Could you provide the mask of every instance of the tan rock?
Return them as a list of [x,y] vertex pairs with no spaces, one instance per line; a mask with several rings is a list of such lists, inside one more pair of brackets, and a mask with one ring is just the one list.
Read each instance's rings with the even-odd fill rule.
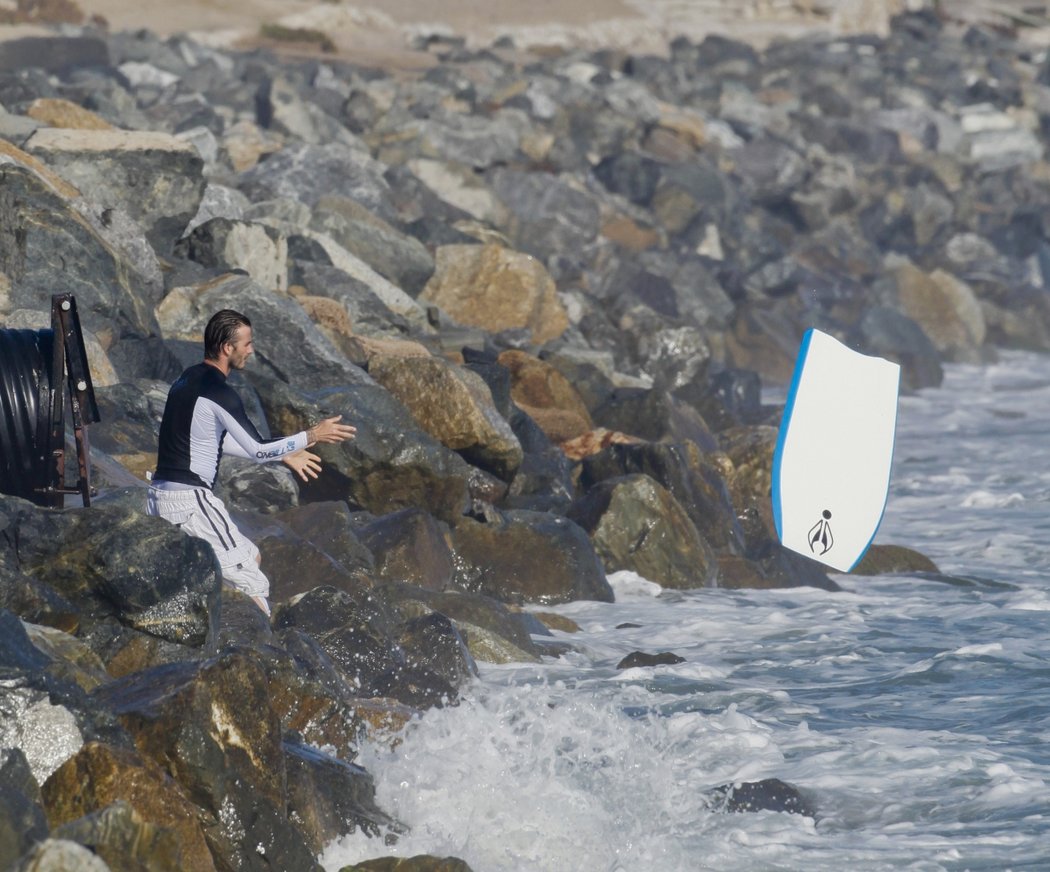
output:
[[240,120],[232,125],[225,131],[222,142],[233,167],[236,172],[243,172],[253,167],[265,156],[280,150],[284,143],[283,138],[274,132],[264,130],[250,120]]
[[949,359],[960,362],[977,362],[981,360],[980,349],[986,337],[987,328],[981,305],[971,287],[949,273],[939,269],[929,274],[909,263],[897,269],[895,275],[901,308],[906,315],[919,324],[938,350]]
[[601,235],[631,252],[640,252],[659,246],[661,239],[660,234],[654,229],[641,226],[631,218],[621,215],[616,215],[605,222],[601,228]]
[[531,417],[536,424],[553,443],[560,444],[574,440],[583,436],[590,431],[591,427],[590,421],[575,412],[561,409],[537,407],[518,402],[519,408]]
[[350,337],[340,346],[351,361],[360,366],[366,366],[371,364],[372,360],[378,357],[431,357],[431,353],[423,344],[410,340],[392,339],[354,335]]
[[437,357],[404,357],[383,356],[373,358],[368,373],[405,406],[424,430],[447,447],[464,454],[470,461],[508,481],[523,461],[523,451],[510,426],[495,408],[489,388],[477,374]]
[[644,441],[624,433],[599,428],[559,444],[562,450],[571,460],[580,460],[598,453],[611,444],[640,444]]
[[47,127],[87,130],[116,130],[114,126],[97,114],[71,101],[59,98],[38,98],[32,102],[24,113]]
[[533,409],[554,409],[572,413],[584,422],[587,430],[593,427],[587,407],[577,391],[563,374],[548,363],[520,350],[508,350],[500,354],[498,362],[510,371],[512,380],[511,397],[521,407],[527,406]]
[[172,864],[157,864],[149,867],[159,869],[214,870],[214,864],[198,819],[199,812],[174,781],[163,772],[158,765],[128,750],[92,741],[56,770],[42,786],[42,796],[51,827],[57,827],[102,809],[119,800],[127,802],[142,819],[175,832],[178,837],[179,856],[171,858]]
[[36,157],[25,152],[5,140],[0,139],[0,165],[10,162],[24,165],[33,171],[36,175],[49,184],[64,198],[74,199],[80,196],[80,191],[75,187],[67,182]]
[[567,313],[557,297],[554,281],[541,262],[528,255],[494,245],[450,245],[437,248],[436,271],[418,299],[437,305],[456,321],[493,332],[523,328],[530,330],[534,342],[541,344],[560,336],[570,324]]

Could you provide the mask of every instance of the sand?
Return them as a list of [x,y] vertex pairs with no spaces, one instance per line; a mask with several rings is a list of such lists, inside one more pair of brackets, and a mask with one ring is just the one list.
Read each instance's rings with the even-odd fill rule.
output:
[[293,53],[317,53],[317,46],[265,40],[259,36],[263,24],[323,32],[330,38],[338,55],[362,62],[375,61],[404,68],[433,64],[433,55],[420,46],[424,36],[462,37],[470,48],[488,46],[501,37],[510,36],[518,47],[534,50],[575,46],[619,48],[635,52],[665,54],[670,41],[680,33],[698,41],[709,33],[725,33],[763,45],[776,36],[791,36],[831,27],[830,16],[784,0],[532,0],[383,0],[382,7],[310,0],[76,0],[86,14],[103,17],[112,31],[147,28],[163,36],[185,31],[200,40],[219,47],[246,47],[263,42]]

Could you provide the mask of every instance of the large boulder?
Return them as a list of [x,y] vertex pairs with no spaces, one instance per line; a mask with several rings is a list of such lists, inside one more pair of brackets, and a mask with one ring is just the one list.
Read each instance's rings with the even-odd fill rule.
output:
[[267,417],[278,432],[297,432],[322,417],[342,415],[344,421],[358,427],[355,439],[340,444],[314,446],[325,463],[319,479],[300,485],[301,502],[348,500],[352,506],[380,516],[410,506],[422,508],[448,522],[468,509],[470,466],[459,456],[420,429],[408,411],[384,389],[374,384],[351,384],[308,393],[295,391],[277,381],[262,385],[261,395]]
[[481,245],[445,245],[437,249],[435,272],[418,299],[438,306],[457,322],[482,328],[491,332],[522,328],[528,329],[534,342],[539,344],[560,336],[568,326],[568,317],[557,295],[553,279],[540,261],[530,256],[493,244]]
[[192,146],[169,134],[149,131],[99,130],[76,130],[42,127],[26,143],[26,150],[45,162],[89,199],[104,208],[119,207],[142,226],[152,246],[161,254],[168,254],[198,209],[205,189],[202,158]]
[[668,490],[648,476],[636,474],[603,481],[594,486],[570,510],[569,517],[587,531],[607,572],[630,570],[667,588],[685,589],[717,586],[718,565],[714,550],[702,538],[686,512]]
[[176,252],[207,268],[229,271],[243,271],[264,288],[283,291],[287,289],[288,257],[288,240],[275,229],[264,224],[223,217],[214,217],[196,226],[176,247]]
[[40,788],[30,768],[24,752],[17,748],[10,748],[0,751],[0,864],[6,869],[12,868],[16,860],[36,844],[49,836],[49,825],[41,800]]
[[[100,812],[118,801],[126,803],[139,819],[171,833],[164,853],[159,853],[154,844],[142,846],[150,852],[137,858],[157,870],[199,869],[206,872],[215,868],[199,819],[199,812],[179,785],[153,761],[130,750],[92,741],[85,745],[50,776],[42,787],[42,793],[52,827],[61,827],[87,815]],[[135,845],[115,845],[99,851],[102,857],[118,865],[127,859],[126,850],[134,857]]]
[[522,449],[509,424],[497,411],[487,384],[475,373],[437,357],[411,357],[377,356],[370,363],[368,373],[409,410],[421,428],[472,463],[509,482],[522,462]]
[[549,363],[518,349],[512,349],[500,353],[498,363],[509,371],[511,378],[510,395],[516,405],[533,419],[552,441],[561,442],[593,429],[593,422],[587,407],[580,395],[566,376]]
[[357,536],[374,556],[376,576],[383,582],[406,582],[424,589],[438,591],[448,587],[454,574],[454,562],[448,528],[428,513],[418,508],[408,508],[377,518],[370,516],[358,519]]
[[703,539],[718,552],[743,553],[743,537],[721,470],[706,459],[696,443],[644,443],[612,443],[594,455],[584,458],[580,482],[587,489],[603,480],[638,473],[648,475],[669,491],[686,512]]
[[216,597],[221,583],[217,561],[209,544],[186,534],[162,518],[147,516],[143,511],[116,504],[64,511],[36,510],[24,502],[9,514],[5,532],[18,544],[18,559],[24,573],[44,581],[81,609],[97,617],[112,616],[131,627],[174,642],[198,646],[202,645],[217,614]]
[[320,198],[312,213],[310,228],[326,235],[413,297],[420,292],[434,271],[434,258],[421,241],[403,233],[351,198],[331,195]]
[[507,603],[553,604],[588,599],[610,602],[615,598],[586,531],[566,518],[527,510],[512,510],[504,513],[494,523],[483,523],[467,518],[461,519],[452,530],[454,552],[456,557],[456,585],[466,591],[485,594]]
[[84,212],[79,191],[32,156],[0,139],[0,200],[5,205],[0,211],[0,274],[5,291],[0,298],[0,313],[6,314],[17,309],[50,310],[51,296],[58,288],[77,297],[79,315],[85,327],[101,334],[120,327],[142,334],[156,333],[149,280],[134,268],[128,257],[106,239],[104,234]]
[[279,719],[270,702],[265,673],[255,656],[233,650],[200,662],[157,667],[117,681],[95,693],[96,701],[114,714],[133,738],[139,753],[155,762],[180,785],[192,802],[205,811],[204,834],[219,866],[244,870],[270,870],[274,867],[319,870],[309,847],[287,816],[286,765]]
[[351,198],[383,217],[391,217],[388,205],[391,190],[383,177],[383,166],[363,150],[343,143],[330,142],[323,145],[300,144],[291,145],[272,154],[264,161],[241,173],[237,187],[253,201],[283,198],[298,200],[312,208],[322,197],[333,194]]

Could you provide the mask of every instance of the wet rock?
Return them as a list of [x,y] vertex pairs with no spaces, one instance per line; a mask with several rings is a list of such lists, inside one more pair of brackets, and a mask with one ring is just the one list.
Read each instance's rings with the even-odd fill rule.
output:
[[[228,456],[223,458],[220,473],[215,483],[214,492],[234,515],[245,514],[270,515],[292,509],[299,504],[298,479],[291,469],[280,463],[259,463],[243,458]],[[259,431],[264,434],[268,431],[268,427],[260,426]]]
[[472,872],[471,868],[466,862],[454,857],[439,857],[428,855],[417,855],[409,858],[386,857],[369,860],[343,867],[339,872]]
[[284,745],[287,769],[289,818],[298,824],[313,852],[318,855],[335,839],[359,830],[375,837],[382,830],[403,829],[375,805],[375,791],[373,779],[364,769],[326,754],[300,742],[286,738]]
[[395,603],[402,614],[410,615],[418,609],[418,616],[438,613],[452,619],[467,645],[468,650],[475,660],[498,663],[536,659],[539,653],[531,639],[531,624],[521,612],[513,611],[504,604],[489,596],[454,590],[439,592],[426,591],[407,584],[395,584],[386,586],[386,594]]
[[70,633],[75,633],[80,623],[80,614],[75,607],[48,584],[18,571],[13,565],[5,565],[4,557],[0,555],[0,607],[15,614],[26,622],[48,626]]
[[717,447],[715,436],[701,414],[695,409],[662,389],[620,388],[613,391],[593,412],[594,422],[605,429],[628,433],[644,441],[653,442],[680,442],[691,441],[706,451],[714,451]]
[[49,627],[24,622],[23,626],[31,643],[51,660],[49,672],[58,679],[70,681],[88,692],[109,681],[110,677],[98,655],[84,642],[65,632]]
[[775,426],[765,425],[756,427],[736,427],[728,429],[720,434],[720,444],[730,464],[730,469],[726,477],[732,503],[739,512],[753,510],[761,520],[767,537],[775,535],[775,525],[772,513],[772,469],[774,453],[779,431]]
[[89,727],[82,717],[83,696],[57,683],[49,674],[50,658],[32,644],[21,622],[9,612],[0,611],[0,628],[3,640],[0,644],[0,673],[5,681],[0,693],[0,748],[20,749],[37,783],[42,782],[84,743],[84,729]]
[[67,130],[43,127],[26,141],[26,151],[40,158],[89,199],[103,207],[119,207],[144,228],[151,244],[159,253],[166,254],[197,211],[204,191],[203,162],[194,148],[167,134],[143,131]]
[[719,586],[731,589],[748,588],[771,589],[809,586],[830,591],[841,590],[840,586],[828,577],[826,568],[815,560],[784,548],[774,534],[770,532],[754,507],[739,510],[739,521],[747,546],[744,555],[719,553],[718,558],[720,571]]
[[405,652],[410,667],[437,675],[457,691],[470,679],[478,675],[477,666],[463,638],[451,620],[445,615],[436,612],[411,619],[403,625],[398,641]]
[[856,566],[851,570],[851,574],[869,576],[874,575],[920,573],[939,573],[940,571],[934,562],[919,552],[904,546],[872,544]]
[[448,245],[439,247],[436,254],[435,272],[419,297],[420,301],[436,304],[457,322],[482,328],[492,332],[518,328],[529,329],[533,342],[542,343],[560,336],[569,324],[566,313],[556,295],[554,281],[540,261],[518,252],[490,244],[486,245]]
[[522,449],[510,426],[495,409],[488,386],[475,373],[438,358],[382,356],[372,360],[368,373],[409,410],[422,429],[473,464],[507,481],[512,479],[522,460]]
[[717,551],[743,552],[743,540],[725,482],[717,469],[705,461],[700,449],[693,443],[675,443],[610,444],[598,453],[584,459],[580,482],[587,489],[603,480],[638,473],[646,474],[668,490],[689,516],[702,538]]
[[357,427],[356,439],[336,445],[314,447],[325,463],[318,480],[300,485],[301,502],[348,500],[352,506],[380,516],[407,507],[421,507],[442,520],[451,521],[467,509],[470,468],[459,456],[420,429],[408,411],[384,389],[374,384],[351,384],[310,393],[298,393],[274,381],[262,386],[262,397],[267,417],[278,432],[297,432],[312,421],[338,414]]
[[70,840],[90,848],[95,854],[108,862],[111,869],[134,868],[147,864],[150,869],[174,871],[183,868],[177,836],[172,831],[164,829],[142,819],[130,805],[121,800],[106,808],[57,827],[54,832],[54,837]]
[[440,591],[448,587],[454,575],[454,562],[450,544],[451,538],[447,526],[420,509],[410,508],[377,518],[360,518],[356,529],[362,543],[374,556],[377,577],[386,582],[396,581],[405,582],[429,590]]
[[133,751],[98,743],[88,743],[48,778],[41,790],[49,818],[56,835],[91,847],[116,869],[133,860],[156,870],[215,869],[199,819],[199,812],[176,783],[156,764]]
[[808,817],[816,817],[816,810],[813,804],[794,786],[775,778],[754,782],[746,782],[723,786],[716,789],[713,794],[715,799],[727,812],[746,812],[771,811],[804,815]]
[[114,713],[132,736],[140,753],[162,766],[184,789],[191,800],[212,816],[205,827],[205,837],[219,864],[237,869],[300,868],[310,870],[318,868],[302,837],[286,817],[286,773],[279,720],[269,701],[266,676],[255,658],[234,650],[202,662],[159,667],[119,680],[95,693],[98,703]]
[[12,868],[17,860],[37,843],[47,839],[49,832],[49,825],[41,800],[40,788],[22,751],[16,747],[0,752],[0,864],[6,869]]
[[276,518],[304,540],[331,557],[352,572],[360,572],[371,575],[375,568],[375,560],[370,549],[360,538],[359,531],[355,528],[353,516],[345,502],[318,502],[298,506],[278,514]]
[[274,610],[273,627],[279,631],[289,628],[296,628],[312,636],[357,689],[360,696],[380,696],[380,682],[387,682],[387,677],[406,667],[405,655],[395,641],[399,630],[398,616],[388,607],[379,593],[373,590],[343,591],[328,587],[317,587],[295,598]]
[[635,651],[621,659],[616,668],[620,670],[636,668],[642,668],[663,665],[675,665],[679,663],[686,662],[684,658],[671,652],[663,652],[655,654]]
[[685,511],[668,491],[649,476],[637,474],[604,480],[593,487],[570,510],[569,517],[588,532],[606,572],[630,570],[667,588],[682,589],[717,586],[718,564],[713,549],[703,540]]
[[171,641],[200,646],[210,628],[209,610],[220,586],[216,559],[208,544],[185,534],[168,522],[116,504],[63,512],[41,511],[27,512],[12,530],[19,536],[18,558],[25,573],[42,579],[79,607],[99,616],[111,614],[130,626]]
[[455,584],[466,591],[486,594],[504,602],[551,604],[580,599],[592,599],[611,602],[614,596],[585,530],[565,518],[524,510],[512,510],[502,514],[495,523],[480,523],[467,518],[461,519],[452,530],[453,544],[457,567]]

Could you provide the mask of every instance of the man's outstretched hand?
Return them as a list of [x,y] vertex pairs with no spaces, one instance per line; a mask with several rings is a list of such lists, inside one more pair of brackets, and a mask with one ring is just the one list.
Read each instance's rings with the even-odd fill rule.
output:
[[354,437],[357,432],[354,426],[340,423],[342,415],[325,419],[307,430],[308,448],[318,443],[337,443]]
[[321,469],[321,458],[305,449],[284,456],[280,459],[298,475],[305,483],[312,479],[316,479]]

